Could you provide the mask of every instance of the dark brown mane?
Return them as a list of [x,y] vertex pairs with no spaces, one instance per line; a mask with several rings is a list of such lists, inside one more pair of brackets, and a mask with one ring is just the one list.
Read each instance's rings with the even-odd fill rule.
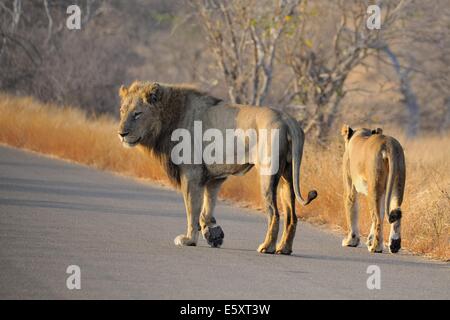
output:
[[[144,138],[141,144],[149,150],[161,163],[164,167],[168,176],[175,186],[180,186],[180,176],[179,167],[173,163],[170,157],[172,149],[176,142],[171,141],[171,136],[173,131],[180,127],[180,123],[184,117],[186,110],[188,110],[188,105],[194,101],[201,103],[206,107],[212,106],[218,104],[221,100],[201,91],[194,87],[189,85],[181,85],[159,84],[161,92],[160,101],[157,105],[155,112],[159,112],[158,117],[160,119],[159,132],[155,135],[150,135]],[[152,83],[135,83],[129,89],[130,93],[138,94]]]

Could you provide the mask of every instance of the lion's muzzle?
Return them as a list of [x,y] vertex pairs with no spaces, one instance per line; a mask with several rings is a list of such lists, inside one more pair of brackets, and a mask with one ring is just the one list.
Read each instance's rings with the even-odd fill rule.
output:
[[141,140],[141,137],[135,138],[131,136],[129,136],[129,132],[118,132],[119,138],[122,143],[124,147],[133,147],[137,145]]
[[121,138],[125,138],[129,133],[128,131],[119,131],[118,133]]

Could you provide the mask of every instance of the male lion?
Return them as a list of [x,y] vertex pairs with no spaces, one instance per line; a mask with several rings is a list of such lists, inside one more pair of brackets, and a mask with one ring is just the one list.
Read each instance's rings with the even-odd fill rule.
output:
[[[270,175],[260,175],[260,183],[268,218],[268,230],[265,240],[257,250],[262,253],[291,254],[297,219],[295,212],[295,198],[303,205],[310,203],[317,195],[316,191],[310,191],[306,202],[300,195],[299,174],[304,141],[304,133],[295,120],[286,114],[270,108],[229,104],[191,87],[185,86],[136,81],[128,89],[122,86],[119,92],[121,101],[119,136],[125,146],[133,146],[140,145],[154,153],[165,166],[168,176],[182,190],[187,216],[187,233],[176,237],[174,241],[177,246],[196,246],[199,229],[210,246],[217,247],[222,246],[224,235],[222,228],[216,224],[213,212],[219,189],[228,176],[244,174],[254,166],[259,170],[263,167],[261,162],[252,163],[248,161],[250,153],[249,138],[245,137],[241,141],[245,146],[245,161],[238,163],[217,163],[209,164],[201,159],[199,163],[175,163],[171,157],[175,143],[172,134],[176,129],[183,129],[193,134],[196,121],[201,121],[203,130],[212,129],[222,133],[229,129],[278,129],[278,170]],[[281,185],[282,202],[287,211],[283,236],[280,243],[276,246],[279,224],[279,215],[277,205],[277,188],[279,181]],[[236,149],[224,149],[225,155],[234,157]]]
[[372,219],[372,224],[367,243],[369,252],[383,252],[383,220],[385,212],[391,225],[389,240],[390,253],[397,253],[401,247],[401,236],[400,232],[402,212],[400,208],[403,198],[405,183],[405,159],[403,149],[399,142],[392,137],[383,135],[380,128],[372,130],[364,128],[360,129],[352,129],[348,125],[344,125],[341,132],[345,140],[345,152],[343,158],[343,175],[345,192],[344,199],[347,222],[349,230],[348,236],[342,242],[342,246],[357,247],[360,241],[358,228],[356,198],[358,193],[368,196],[368,204]]

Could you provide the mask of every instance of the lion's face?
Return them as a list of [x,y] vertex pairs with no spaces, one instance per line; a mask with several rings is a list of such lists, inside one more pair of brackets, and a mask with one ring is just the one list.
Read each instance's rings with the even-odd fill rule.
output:
[[155,135],[160,128],[159,111],[157,107],[159,95],[158,90],[159,86],[156,84],[148,84],[144,86],[132,86],[128,89],[122,86],[119,92],[121,98],[120,117],[120,121],[118,134],[120,139],[125,147],[134,147],[150,135]]

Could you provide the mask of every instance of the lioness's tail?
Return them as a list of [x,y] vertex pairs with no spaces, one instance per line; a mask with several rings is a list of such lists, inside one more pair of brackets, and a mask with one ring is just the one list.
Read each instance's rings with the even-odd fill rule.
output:
[[399,143],[394,140],[387,143],[386,148],[383,152],[383,158],[387,158],[389,167],[386,191],[385,204],[385,211],[388,215],[388,219],[389,223],[393,223],[401,218],[402,214],[400,207],[402,202],[405,182],[405,160],[403,151]]
[[313,190],[309,191],[307,200],[305,201],[301,195],[300,188],[300,169],[302,156],[303,152],[304,136],[304,132],[292,118],[285,116],[284,119],[288,125],[288,129],[292,142],[292,164],[293,184],[295,196],[298,202],[305,206],[309,204],[313,200],[317,197],[317,191]]

